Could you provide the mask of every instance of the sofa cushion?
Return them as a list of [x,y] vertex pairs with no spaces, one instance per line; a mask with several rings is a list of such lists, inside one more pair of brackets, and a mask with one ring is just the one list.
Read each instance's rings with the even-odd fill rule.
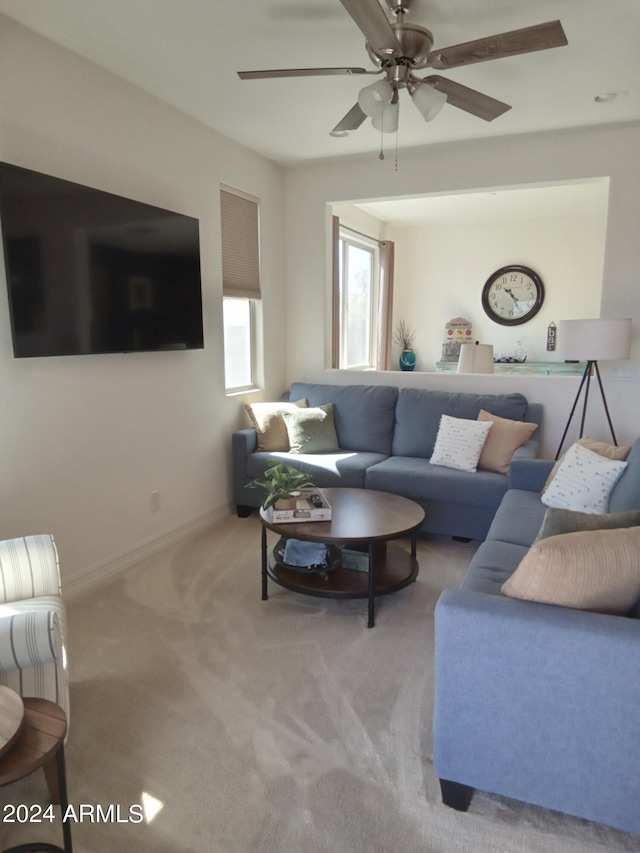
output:
[[317,407],[299,408],[294,407],[282,412],[282,416],[286,425],[291,453],[298,454],[334,453],[340,450],[335,430],[332,403]]
[[310,406],[318,406],[329,403],[334,403],[334,421],[339,446],[344,450],[363,451],[390,455],[394,428],[396,403],[399,389],[389,386],[346,385],[342,386],[295,382],[291,384],[290,399],[307,398]]
[[535,543],[502,588],[502,593],[510,597],[604,613],[625,615],[634,607],[640,595],[640,527],[574,532],[551,537]]
[[527,412],[527,399],[522,395],[517,393],[501,395],[482,395],[467,393],[458,393],[409,388],[403,388],[399,391],[396,409],[396,424],[393,436],[392,452],[394,456],[422,457],[427,459],[432,455],[442,415],[473,420],[477,419],[481,409],[511,420],[522,420]]
[[[493,472],[479,471],[473,474],[442,466],[431,465],[428,459],[399,456],[387,458],[367,469],[365,483],[367,488],[391,492],[421,502],[430,501],[491,507],[498,506],[507,489],[506,477]],[[473,488],[470,487],[470,478],[473,478]]]
[[327,454],[294,454],[277,452],[272,454],[266,453],[254,453],[247,459],[247,474],[251,479],[262,476],[268,465],[274,459],[285,462],[309,475],[313,483],[320,488],[327,487],[364,488],[366,469],[386,458],[381,454],[362,452],[342,452]]
[[491,421],[493,425],[488,435],[479,458],[478,467],[504,474],[508,474],[511,460],[516,449],[526,442],[537,428],[537,424],[514,420],[500,417],[482,409],[478,416],[478,421]]
[[488,434],[493,425],[489,422],[484,422],[450,417],[443,414],[440,424],[432,456],[429,460],[431,464],[444,466],[472,473],[476,472],[479,459]]
[[579,512],[558,508],[550,508],[546,510],[542,525],[535,541],[561,534],[586,530],[611,529],[636,526],[640,526],[640,509],[617,513],[606,513],[596,514]]
[[256,431],[257,437],[257,451],[288,451],[290,447],[286,425],[282,416],[283,411],[307,406],[307,399],[301,399],[294,402],[261,402],[245,404],[245,409]]
[[527,547],[506,542],[487,540],[480,546],[473,559],[461,586],[463,590],[495,595],[499,595],[503,585],[513,573],[519,563],[527,553]]
[[497,540],[526,547],[530,547],[539,532],[545,513],[546,507],[541,503],[539,494],[528,490],[510,488],[506,493],[496,513],[487,535],[487,540]]
[[563,508],[590,513],[602,513],[607,511],[611,494],[616,482],[626,467],[628,462],[610,460],[576,443],[569,449],[555,475],[543,493],[541,500],[546,506]]

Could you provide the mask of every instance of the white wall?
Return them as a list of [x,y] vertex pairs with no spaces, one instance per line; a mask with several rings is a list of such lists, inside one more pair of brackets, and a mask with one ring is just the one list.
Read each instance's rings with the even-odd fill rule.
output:
[[[494,345],[494,354],[515,355],[519,342],[529,361],[558,361],[559,354],[546,352],[547,326],[562,318],[599,317],[604,255],[606,216],[574,215],[502,220],[488,220],[407,227],[389,227],[387,237],[395,242],[394,320],[405,318],[416,331],[417,370],[433,371],[441,357],[446,322],[461,315],[473,323],[473,339]],[[531,321],[516,327],[505,327],[492,322],[484,313],[481,302],[482,288],[489,275],[507,264],[522,264],[536,270],[545,285],[545,300],[539,313]],[[393,352],[396,364],[399,350]]]
[[[492,392],[522,390],[531,400],[545,404],[544,453],[553,457],[579,381],[565,377],[513,377],[507,376],[461,377],[431,373],[407,374],[341,374],[326,371],[329,335],[327,301],[330,246],[326,236],[330,202],[347,202],[552,182],[611,177],[602,289],[601,317],[633,317],[634,339],[631,363],[605,366],[607,394],[620,441],[630,441],[638,436],[640,419],[640,347],[637,340],[640,327],[640,241],[637,236],[640,219],[640,125],[630,124],[433,146],[420,150],[400,152],[397,173],[392,163],[369,156],[317,163],[292,169],[286,173],[287,281],[293,284],[287,298],[289,338],[288,379],[322,379],[326,381],[380,381],[410,383],[430,387],[470,388]],[[587,430],[597,437],[608,438],[608,432],[600,413],[598,398],[592,398]],[[625,381],[615,378],[623,368],[628,377]]]
[[[263,303],[266,397],[280,395],[285,383],[285,354],[280,343],[284,302],[282,169],[104,71],[0,16],[0,159],[200,218],[205,346],[201,351],[14,360],[13,356],[3,263],[0,267],[0,498],[0,539],[36,532],[53,532],[59,546],[65,589],[72,589],[153,540],[228,512],[230,499],[230,434],[242,423],[241,398],[224,396],[221,278],[218,196],[221,182],[261,198]],[[150,492],[160,490],[161,511],[150,513]]]

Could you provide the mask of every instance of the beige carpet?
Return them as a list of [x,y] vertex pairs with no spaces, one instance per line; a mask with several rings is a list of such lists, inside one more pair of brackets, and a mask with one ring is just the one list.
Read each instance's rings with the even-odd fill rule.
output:
[[[607,853],[640,849],[640,837],[478,792],[466,815],[443,807],[431,762],[433,608],[443,587],[458,586],[475,547],[433,537],[419,542],[420,576],[410,588],[378,600],[376,627],[367,630],[365,601],[339,602],[300,596],[270,584],[270,601],[260,601],[259,523],[255,517],[229,520],[172,548],[96,590],[69,601],[72,718],[67,753],[70,799],[79,817],[80,805],[120,805],[119,821],[91,822],[86,808],[84,820],[72,824],[75,853],[353,853],[427,853],[431,851],[511,853]],[[59,818],[54,824],[0,825],[0,847],[41,839],[61,843]],[[6,801],[46,804],[46,789],[40,773],[3,792]],[[144,803],[159,810],[150,822],[128,823],[129,806]]]

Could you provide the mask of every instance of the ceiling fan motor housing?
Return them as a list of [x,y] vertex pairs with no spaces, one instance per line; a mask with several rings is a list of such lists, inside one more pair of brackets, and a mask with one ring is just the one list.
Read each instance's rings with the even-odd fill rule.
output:
[[401,47],[401,55],[398,56],[392,53],[384,51],[379,52],[374,50],[367,41],[366,46],[367,51],[374,64],[381,68],[397,65],[406,65],[415,69],[427,67],[428,62],[427,58],[433,46],[433,34],[427,29],[414,24],[400,24],[396,23],[391,26]]

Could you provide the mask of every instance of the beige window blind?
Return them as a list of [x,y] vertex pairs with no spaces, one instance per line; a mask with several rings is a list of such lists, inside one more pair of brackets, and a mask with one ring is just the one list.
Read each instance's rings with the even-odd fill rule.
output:
[[260,275],[259,207],[257,199],[226,189],[220,189],[223,284],[223,296],[228,297],[261,299]]

